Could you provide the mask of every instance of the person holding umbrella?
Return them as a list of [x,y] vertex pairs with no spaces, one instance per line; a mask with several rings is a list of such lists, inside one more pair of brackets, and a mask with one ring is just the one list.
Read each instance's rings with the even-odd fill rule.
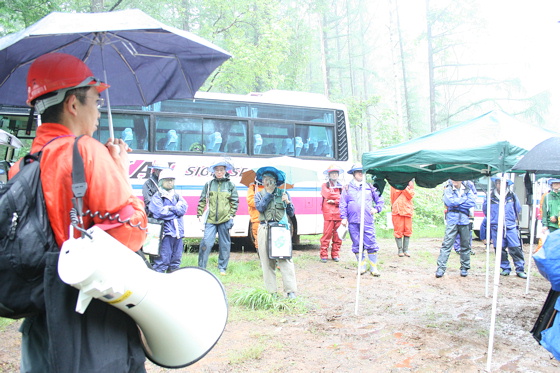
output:
[[[507,276],[511,273],[511,268],[508,256],[508,250],[513,260],[517,276],[524,279],[527,278],[524,268],[524,259],[518,223],[518,217],[521,210],[521,205],[517,196],[508,188],[514,183],[508,179],[506,187],[505,204],[504,210],[505,214],[504,231],[502,245],[501,263],[500,264],[502,276]],[[494,182],[494,187],[490,196],[490,233],[492,241],[496,250],[500,193],[501,179],[494,177],[490,179]],[[488,197],[483,201],[483,210],[486,214],[488,202]]]
[[205,221],[201,221],[204,225],[204,236],[200,244],[198,260],[198,266],[202,268],[206,268],[209,256],[215,241],[216,234],[218,234],[219,249],[218,268],[220,274],[225,276],[229,261],[231,246],[231,239],[229,231],[233,226],[233,218],[235,217],[238,207],[238,195],[236,187],[229,179],[229,172],[233,170],[233,166],[228,162],[224,160],[216,163],[208,168],[209,172],[213,175],[213,179],[209,181],[204,185],[199,201],[197,211],[197,216],[200,220],[204,214],[206,216]]
[[294,207],[287,192],[277,187],[285,183],[285,173],[273,167],[261,167],[257,172],[257,181],[264,185],[264,189],[255,194],[255,202],[256,208],[259,212],[259,216],[260,224],[258,230],[258,252],[261,263],[266,290],[273,294],[277,293],[276,267],[278,267],[282,276],[284,292],[286,293],[288,298],[296,298],[297,287],[295,273],[295,268],[292,259],[270,259],[268,253],[267,235],[268,223],[272,222],[276,222],[284,224],[289,228],[289,218],[295,215]]
[[[379,246],[376,240],[374,221],[374,213],[378,213],[383,209],[384,201],[373,184],[365,182],[361,164],[354,164],[348,173],[354,177],[349,184],[343,188],[340,200],[340,208],[341,224],[348,227],[349,232],[352,242],[352,250],[355,254],[358,261],[359,269],[361,274],[365,274],[368,270],[368,265],[370,274],[376,277],[380,276],[377,266],[377,255],[379,250]],[[359,255],[361,216],[362,205],[364,205],[363,236],[363,250],[361,259]],[[367,259],[365,256],[365,250],[368,254]],[[365,193],[361,190],[365,187]],[[365,195],[363,202],[362,195]]]
[[337,232],[337,230],[341,224],[339,204],[342,190],[342,185],[338,180],[339,174],[344,171],[333,164],[328,169],[323,172],[328,178],[327,182],[323,184],[321,189],[322,201],[322,208],[324,223],[323,234],[320,240],[320,258],[321,262],[326,263],[328,259],[328,250],[332,240],[331,253],[332,261],[339,262],[339,253],[342,241]]
[[[43,123],[38,129],[30,152],[42,151],[41,164],[42,186],[51,227],[59,247],[69,239],[72,203],[72,162],[75,139],[79,136],[78,146],[84,165],[84,171],[88,189],[83,198],[83,226],[90,229],[94,224],[105,225],[107,233],[135,252],[140,249],[146,238],[147,217],[142,201],[134,196],[128,178],[128,147],[123,140],[110,138],[104,145],[92,137],[99,124],[99,105],[102,101],[98,95],[109,87],[94,76],[89,67],[76,57],[61,53],[49,53],[36,59],[29,68],[27,79],[28,104],[41,114]],[[145,356],[136,323],[127,315],[108,303],[93,298],[83,315],[75,312],[78,290],[62,282],[57,274],[57,256],[48,256],[44,275],[45,299],[46,308],[44,312],[26,318],[21,325],[22,338],[21,349],[21,372],[145,372]],[[12,175],[18,171],[16,166],[10,170]]]

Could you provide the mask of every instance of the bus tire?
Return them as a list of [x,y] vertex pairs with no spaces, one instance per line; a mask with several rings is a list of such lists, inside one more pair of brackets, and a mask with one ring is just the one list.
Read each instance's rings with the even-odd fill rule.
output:
[[292,244],[293,246],[301,244],[300,243],[300,237],[301,236],[297,235],[297,221],[295,217],[295,216],[290,218],[291,222],[290,223],[290,228],[292,240]]

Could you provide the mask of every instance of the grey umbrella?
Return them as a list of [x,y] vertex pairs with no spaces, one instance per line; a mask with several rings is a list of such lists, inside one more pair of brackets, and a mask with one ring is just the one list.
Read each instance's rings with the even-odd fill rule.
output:
[[31,64],[37,57],[50,52],[59,52],[73,55],[84,61],[91,69],[95,76],[110,84],[110,105],[146,105],[171,98],[191,98],[214,70],[232,56],[228,52],[191,33],[165,25],[137,9],[131,9],[116,12],[98,13],[52,13],[22,31],[0,38],[0,104],[19,106],[25,106],[27,94],[25,84],[27,72]]
[[513,168],[513,170],[524,171],[541,175],[560,176],[560,137],[552,137],[536,145],[529,151],[524,156]]

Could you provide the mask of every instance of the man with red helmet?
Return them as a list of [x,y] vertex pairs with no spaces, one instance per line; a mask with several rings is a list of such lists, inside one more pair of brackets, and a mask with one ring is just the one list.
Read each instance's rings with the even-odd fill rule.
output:
[[[76,137],[84,135],[77,144],[84,162],[85,176],[88,187],[83,200],[83,223],[86,229],[96,224],[133,251],[139,250],[145,241],[147,220],[142,201],[134,196],[128,180],[128,148],[122,139],[111,139],[104,145],[91,137],[98,127],[100,115],[98,108],[101,102],[100,93],[110,86],[99,81],[82,61],[70,55],[57,53],[50,53],[37,58],[30,67],[27,79],[28,103],[41,115],[43,124],[38,127],[31,149],[32,153],[42,151],[41,165],[42,185],[51,226],[59,248],[69,237],[70,213],[72,206],[72,150]],[[26,318],[22,325],[22,349],[21,372],[143,372],[145,359],[136,324],[129,316],[107,303],[94,299],[83,315],[74,311],[79,290],[62,283],[57,274],[57,255],[48,258],[44,277],[46,312]],[[114,217],[118,214],[119,220],[103,220],[107,215]],[[14,175],[20,167],[9,170]]]

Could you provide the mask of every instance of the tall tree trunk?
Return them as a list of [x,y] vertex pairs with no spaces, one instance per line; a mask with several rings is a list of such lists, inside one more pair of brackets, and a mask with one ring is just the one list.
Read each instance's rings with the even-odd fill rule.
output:
[[[398,22],[396,22],[396,7],[395,0],[388,0],[389,10],[389,34],[391,58],[391,62],[393,77],[393,84],[395,112],[395,127],[400,130],[403,126],[402,102],[400,85],[401,81],[401,75],[399,70],[401,70],[398,61],[402,59],[402,54],[396,48],[396,46],[401,40],[395,40],[395,30],[398,26]],[[399,36],[397,33],[397,39]]]
[[432,39],[430,15],[430,11],[429,0],[426,0],[426,9],[427,31],[428,64],[429,79],[430,101],[430,126],[431,132],[435,132],[437,130],[436,126],[436,122],[435,101],[436,100],[435,93],[434,70],[433,52]]
[[325,15],[318,15],[319,31],[320,40],[321,62],[321,66],[323,85],[324,94],[328,97],[330,97],[330,92],[329,71],[327,63],[327,58],[326,51],[328,50],[327,41],[327,37],[325,27],[324,28],[325,23],[324,19]]
[[400,54],[403,86],[404,94],[405,113],[406,117],[407,128],[408,132],[406,138],[409,140],[413,132],[411,114],[410,99],[408,89],[407,72],[406,68],[403,41],[400,22],[399,7],[398,0],[395,0],[395,6],[398,38]]

